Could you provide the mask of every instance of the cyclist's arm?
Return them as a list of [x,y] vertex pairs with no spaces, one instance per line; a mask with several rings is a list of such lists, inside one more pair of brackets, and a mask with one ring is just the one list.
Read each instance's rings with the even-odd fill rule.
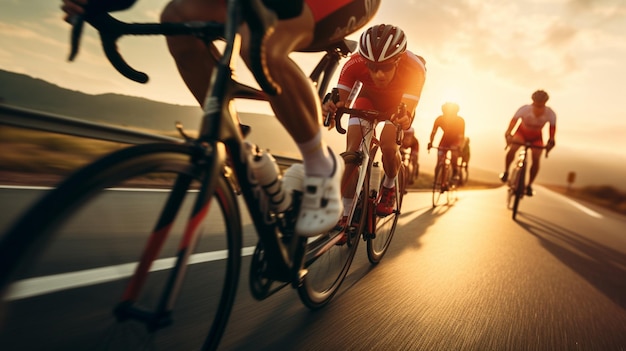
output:
[[554,141],[556,129],[556,114],[552,111],[554,110],[549,109],[550,116],[549,119],[549,138]]
[[527,105],[520,107],[515,113],[511,120],[505,133],[505,137],[511,135],[516,132],[517,128],[519,128],[519,124],[517,123],[521,123],[522,119],[521,119],[523,111],[527,106]]
[[432,144],[438,128],[439,128],[440,124],[440,117],[437,117],[433,125],[429,140],[429,146],[433,145]]

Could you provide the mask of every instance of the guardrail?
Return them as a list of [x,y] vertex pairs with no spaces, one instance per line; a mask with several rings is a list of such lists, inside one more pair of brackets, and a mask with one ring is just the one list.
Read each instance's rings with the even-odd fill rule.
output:
[[[81,137],[130,144],[138,144],[156,142],[182,142],[182,138],[173,137],[145,132],[82,120],[65,116],[34,110],[28,109],[0,103],[0,124],[23,128],[38,130]],[[287,166],[302,161],[299,159],[277,155],[273,155],[280,165]]]

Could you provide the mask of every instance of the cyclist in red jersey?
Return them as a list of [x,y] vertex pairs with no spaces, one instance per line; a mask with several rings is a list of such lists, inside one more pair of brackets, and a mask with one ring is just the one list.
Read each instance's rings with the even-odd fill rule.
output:
[[[321,138],[321,120],[320,101],[307,76],[289,56],[291,52],[324,48],[364,26],[376,14],[381,0],[293,0],[289,1],[263,0],[266,5],[276,10],[279,20],[274,31],[267,39],[264,52],[267,66],[273,79],[283,88],[279,94],[270,97],[270,103],[278,119],[294,139],[302,154],[305,172],[305,191],[295,231],[302,236],[315,235],[333,227],[342,214],[340,183],[344,167],[343,159],[335,154]],[[168,36],[167,41],[168,47],[187,86],[201,106],[209,88],[210,75],[215,65],[211,52],[218,52],[214,45],[208,48],[200,39],[189,36]],[[171,0],[161,13],[161,22],[202,21],[223,22],[226,18],[226,0]],[[117,10],[130,7],[134,0],[92,0],[90,4]],[[63,0],[62,9],[70,16],[81,13],[88,0]],[[242,43],[243,58],[248,64],[249,35],[244,31]],[[129,4],[116,6],[120,2]]]
[[[370,27],[360,35],[359,50],[346,62],[341,71],[337,86],[341,100],[336,104],[329,100],[322,106],[325,113],[336,111],[337,107],[343,106],[355,81],[361,81],[363,85],[360,96],[356,101],[354,107],[360,109],[372,109],[383,112],[395,112],[401,103],[406,104],[406,114],[401,116],[394,115],[391,121],[386,121],[380,136],[383,166],[385,175],[381,195],[381,200],[376,210],[379,215],[387,215],[391,213],[395,199],[394,181],[401,163],[401,157],[396,140],[396,127],[391,122],[399,123],[404,131],[409,129],[413,121],[415,110],[419,101],[425,79],[426,71],[424,59],[408,50],[406,36],[401,29],[392,25],[381,24]],[[354,177],[350,177],[356,166],[352,164],[347,164],[344,178],[342,182],[344,210],[344,215],[338,226],[343,226],[352,203],[356,186]],[[348,123],[346,152],[357,152],[362,137],[364,121],[352,116]]]
[[[458,157],[459,159],[461,149],[465,140],[465,121],[462,117],[458,115],[459,105],[452,102],[447,102],[442,105],[442,114],[435,119],[427,148],[429,150],[431,149],[434,138],[439,128],[444,132],[439,143],[439,148],[451,148],[451,160],[457,160],[456,162],[452,162],[453,174],[453,178],[458,176]],[[447,151],[439,149],[438,152],[438,165],[445,156]]]
[[[544,147],[542,135],[545,124],[549,123],[549,139],[546,146],[546,150],[549,151],[555,146],[556,114],[550,107],[546,106],[549,96],[544,90],[536,90],[531,97],[534,103],[525,105],[518,109],[511,120],[505,133],[505,138],[509,149],[505,157],[505,171],[499,176],[503,183],[508,180],[508,171],[513,160],[520,145],[511,143],[513,142],[520,143],[531,142],[533,146]],[[526,188],[526,195],[531,197],[534,193],[531,185],[539,172],[540,158],[543,150],[531,147],[532,161],[530,172],[529,182]]]

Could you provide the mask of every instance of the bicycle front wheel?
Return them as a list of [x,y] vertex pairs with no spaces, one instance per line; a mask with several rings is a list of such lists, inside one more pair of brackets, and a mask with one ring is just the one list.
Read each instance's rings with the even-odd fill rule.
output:
[[514,197],[512,209],[512,219],[515,220],[518,212],[519,204],[524,195],[525,187],[525,175],[526,171],[524,165],[517,171],[517,182],[514,194]]
[[518,178],[518,169],[516,166],[512,171],[510,176],[507,182],[507,209],[512,209],[516,193]]
[[367,252],[370,263],[375,264],[379,263],[387,251],[394,235],[398,219],[404,194],[405,193],[399,189],[403,189],[405,185],[405,172],[403,171],[404,167],[402,165],[401,168],[397,175],[395,182],[395,188],[396,194],[394,208],[391,214],[386,216],[377,216],[373,208],[369,215],[373,219],[375,230],[374,235],[369,235],[367,242]]
[[[353,218],[353,222],[357,225],[347,224],[347,229],[335,228],[326,233],[308,239],[304,261],[304,268],[308,271],[302,283],[298,288],[298,293],[303,304],[313,310],[321,308],[328,304],[337,292],[348,272],[358,246],[360,235],[360,229],[363,224],[366,211],[367,199],[367,180],[366,178],[360,195],[357,200],[357,204]],[[357,177],[363,166],[355,160],[353,155],[343,154],[346,164],[351,163],[355,164],[351,177]]]
[[[0,332],[0,343],[8,349],[31,350],[131,350],[216,349],[231,310],[237,285],[241,256],[241,229],[237,204],[230,187],[222,177],[217,179],[215,193],[206,195],[201,211],[194,210],[194,201],[201,196],[197,190],[207,166],[200,168],[191,162],[192,147],[174,144],[151,144],[137,146],[118,151],[80,170],[55,189],[50,191],[3,236],[0,246],[2,289],[10,283],[2,297],[6,311]],[[195,241],[182,240],[188,217],[198,234]],[[184,255],[186,247],[194,248],[187,266],[176,266],[176,260]],[[146,267],[147,274],[133,277],[136,267]],[[184,283],[175,279],[183,276],[172,274],[177,269],[188,276]],[[8,279],[8,268],[18,264],[20,269]],[[155,260],[142,259],[137,262],[143,252]],[[167,236],[160,247],[155,243]]]

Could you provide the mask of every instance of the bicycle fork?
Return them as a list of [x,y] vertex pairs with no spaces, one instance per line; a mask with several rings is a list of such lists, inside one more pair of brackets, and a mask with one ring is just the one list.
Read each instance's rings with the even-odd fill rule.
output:
[[189,258],[194,249],[198,236],[198,228],[208,213],[210,205],[210,200],[215,188],[215,180],[219,173],[218,160],[224,157],[215,157],[208,161],[214,163],[205,168],[214,171],[206,175],[197,198],[178,247],[175,264],[164,286],[161,297],[155,310],[150,310],[134,305],[147,279],[152,265],[158,256],[170,232],[177,215],[177,209],[181,207],[192,181],[192,176],[179,176],[176,180],[175,184],[156,225],[147,242],[138,265],[123,294],[120,302],[115,308],[113,312],[118,321],[133,319],[144,323],[151,332],[170,325],[173,321],[170,315],[172,311],[187,269]]

